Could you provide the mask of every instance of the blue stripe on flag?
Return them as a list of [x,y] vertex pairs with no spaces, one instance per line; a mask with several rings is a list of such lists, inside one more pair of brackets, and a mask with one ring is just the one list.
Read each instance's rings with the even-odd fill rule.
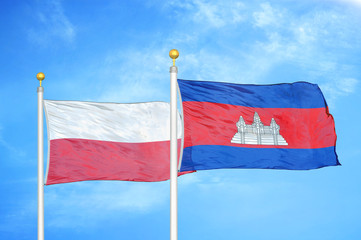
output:
[[327,105],[322,93],[317,84],[313,84],[305,82],[298,82],[290,84],[258,85],[226,83],[220,82],[194,81],[184,80],[178,79],[178,83],[180,88],[183,102],[188,101],[211,102],[251,107],[266,108],[319,108],[326,107]]
[[340,165],[339,161],[338,161],[334,146],[330,147],[314,149],[299,149],[265,148],[248,148],[228,146],[212,145],[199,145],[185,148],[183,154],[182,165],[180,171],[200,170],[226,168],[248,168],[271,169],[307,170],[319,168],[327,166],[333,166]]

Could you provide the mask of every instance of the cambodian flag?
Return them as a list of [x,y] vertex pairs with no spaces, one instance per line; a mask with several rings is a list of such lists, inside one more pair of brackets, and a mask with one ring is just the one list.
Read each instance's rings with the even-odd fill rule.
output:
[[336,135],[333,117],[329,112],[324,96],[317,85],[305,82],[298,82],[290,84],[258,85],[246,85],[216,82],[178,80],[183,109],[184,131],[184,148],[180,171],[215,169],[224,168],[248,168],[304,170],[340,165],[335,149]]

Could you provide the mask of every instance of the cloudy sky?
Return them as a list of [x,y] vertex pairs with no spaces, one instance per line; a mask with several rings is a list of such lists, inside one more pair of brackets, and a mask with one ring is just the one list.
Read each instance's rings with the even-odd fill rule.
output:
[[[361,128],[358,120],[361,116],[361,0],[311,0],[245,1],[229,0],[217,1],[193,0],[115,1],[5,0],[0,3],[0,66],[2,78],[0,84],[0,239],[37,239],[37,87],[36,72],[43,71],[47,78],[43,81],[45,99],[121,102],[169,101],[169,67],[172,62],[168,55],[169,49],[176,48],[181,52],[177,63],[179,70],[178,77],[184,79],[263,84],[303,81],[318,83],[325,96],[336,123],[337,151],[342,166],[307,171],[255,170],[218,170],[202,171],[179,178],[179,240],[250,239],[254,240],[361,239],[361,175]],[[53,240],[62,239],[169,239],[169,182],[148,183],[93,181],[45,186],[45,238]]]

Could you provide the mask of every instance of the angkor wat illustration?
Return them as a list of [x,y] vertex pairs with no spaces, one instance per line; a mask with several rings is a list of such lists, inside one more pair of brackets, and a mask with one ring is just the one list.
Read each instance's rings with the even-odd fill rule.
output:
[[285,139],[279,134],[280,127],[272,117],[271,121],[270,126],[266,126],[262,123],[260,117],[256,111],[254,115],[254,120],[252,124],[248,125],[245,122],[242,116],[240,116],[239,120],[236,124],[238,131],[234,136],[231,141],[233,143],[244,144],[267,145],[288,145]]

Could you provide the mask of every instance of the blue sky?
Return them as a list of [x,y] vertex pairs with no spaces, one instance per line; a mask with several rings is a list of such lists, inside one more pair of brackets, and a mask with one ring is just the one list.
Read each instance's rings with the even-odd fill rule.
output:
[[[169,101],[169,67],[172,63],[167,52],[176,47],[180,53],[177,63],[180,78],[188,79],[267,84],[284,82],[307,81],[319,84],[325,96],[336,123],[337,151],[342,166],[307,171],[255,170],[220,170],[202,171],[179,178],[179,239],[253,239],[257,240],[308,239],[361,239],[361,175],[361,146],[360,141],[361,89],[361,0],[251,1],[226,0],[222,1],[191,0],[149,1],[34,1],[4,1],[0,2],[0,61],[2,78],[0,85],[0,239],[36,239],[37,223],[37,121],[36,72],[43,71],[47,77],[43,83],[46,99],[124,102]],[[95,181],[56,185],[45,187],[45,239],[169,239],[169,182],[147,183]]]

